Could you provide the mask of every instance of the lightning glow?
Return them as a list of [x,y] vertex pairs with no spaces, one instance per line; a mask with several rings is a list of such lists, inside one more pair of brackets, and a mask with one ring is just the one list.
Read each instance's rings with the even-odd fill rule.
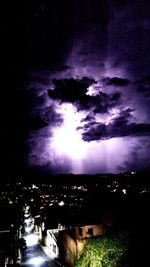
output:
[[84,141],[82,139],[81,132],[77,128],[82,125],[81,121],[85,116],[84,114],[77,112],[75,107],[71,104],[64,104],[59,107],[59,112],[64,115],[63,116],[64,122],[62,126],[54,129],[52,146],[59,155],[64,155],[68,156],[73,159],[83,159],[86,153],[86,145]]

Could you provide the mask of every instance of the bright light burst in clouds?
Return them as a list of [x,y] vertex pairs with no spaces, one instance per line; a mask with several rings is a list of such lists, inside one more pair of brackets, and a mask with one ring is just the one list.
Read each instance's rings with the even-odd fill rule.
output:
[[[55,151],[55,157],[57,161],[64,156],[68,157],[72,161],[71,166],[72,164],[71,171],[74,173],[85,173],[85,166],[87,166],[88,164],[89,172],[92,172],[92,167],[95,163],[98,168],[104,168],[101,166],[107,166],[110,171],[111,167],[112,159],[116,154],[122,143],[122,139],[115,139],[117,138],[106,140],[102,140],[98,142],[97,141],[87,142],[82,139],[82,131],[77,127],[81,127],[85,125],[84,118],[88,115],[84,112],[78,112],[75,106],[71,104],[64,104],[58,105],[57,103],[56,111],[62,115],[64,120],[62,125],[53,129],[53,137],[50,141],[51,145],[50,144],[51,150]],[[101,118],[96,118],[97,121],[101,120],[103,122],[111,119],[111,115],[107,115],[107,119],[101,115]],[[125,147],[122,152],[123,156],[126,152]],[[113,113],[117,113],[118,110],[113,110],[112,114]],[[89,160],[89,154],[90,156],[90,163]]]
[[81,120],[86,116],[81,112],[77,112],[76,108],[71,104],[61,104],[63,105],[59,106],[57,112],[60,112],[63,116],[64,121],[62,126],[58,127],[53,130],[53,136],[52,147],[56,152],[59,155],[64,155],[76,160],[83,159],[81,158],[85,157],[87,144],[86,146],[85,142],[82,139],[81,132],[77,128],[82,125],[82,124]]

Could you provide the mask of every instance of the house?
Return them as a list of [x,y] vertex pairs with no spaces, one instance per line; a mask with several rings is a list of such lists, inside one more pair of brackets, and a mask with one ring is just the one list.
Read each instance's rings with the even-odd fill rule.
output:
[[74,259],[79,257],[87,241],[87,239],[97,237],[103,235],[107,232],[107,228],[102,224],[87,224],[83,225],[77,225],[73,226],[68,230],[62,231],[60,234],[60,242],[59,246],[60,250],[60,257],[63,262],[65,262],[71,266],[73,266],[73,263]]
[[46,250],[50,257],[54,258],[58,258],[59,254],[58,240],[57,237],[58,237],[58,233],[54,233],[50,230],[47,230],[47,234],[45,238],[45,240]]
[[54,229],[48,229],[47,228],[46,233],[43,237],[44,244],[43,248],[45,252],[49,257],[54,258],[58,258],[59,256],[59,234],[60,232],[65,230],[65,227],[60,224],[58,224],[58,227]]

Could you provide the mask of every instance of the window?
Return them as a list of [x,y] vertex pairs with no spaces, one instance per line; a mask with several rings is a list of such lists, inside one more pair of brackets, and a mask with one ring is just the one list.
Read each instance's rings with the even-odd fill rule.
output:
[[93,228],[89,228],[88,230],[88,234],[93,236]]
[[53,244],[53,251],[56,255],[56,245]]
[[79,235],[82,236],[82,228],[79,228]]

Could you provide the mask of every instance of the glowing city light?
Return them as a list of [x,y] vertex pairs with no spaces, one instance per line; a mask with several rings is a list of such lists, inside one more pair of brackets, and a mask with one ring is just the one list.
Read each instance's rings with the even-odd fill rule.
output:
[[26,243],[28,247],[36,245],[38,242],[38,237],[34,234],[29,234],[25,237]]
[[43,257],[39,256],[36,257],[32,257],[34,258],[29,259],[27,263],[30,264],[37,266],[39,266],[46,261],[45,260]]
[[64,206],[64,201],[62,201],[57,204],[60,206]]

